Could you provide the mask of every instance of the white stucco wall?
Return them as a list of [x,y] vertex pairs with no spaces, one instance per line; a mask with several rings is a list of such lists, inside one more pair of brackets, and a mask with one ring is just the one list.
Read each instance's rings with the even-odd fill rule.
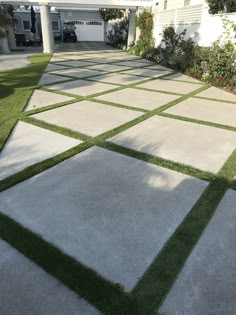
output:
[[[160,44],[161,38],[161,34],[163,30],[166,26],[173,26],[177,33],[181,33],[185,29],[187,30],[186,37],[190,37],[201,46],[208,46],[212,44],[222,34],[223,30],[222,15],[210,15],[208,11],[208,7],[205,2],[201,0],[191,0],[191,4],[194,1],[195,5],[183,7],[183,0],[170,1],[172,9],[162,10],[162,5],[165,0],[161,0],[158,6],[153,7],[154,19],[154,30],[153,34],[154,36],[156,45]],[[236,23],[236,13],[229,13],[224,15]],[[176,7],[174,9],[172,4],[175,3]]]

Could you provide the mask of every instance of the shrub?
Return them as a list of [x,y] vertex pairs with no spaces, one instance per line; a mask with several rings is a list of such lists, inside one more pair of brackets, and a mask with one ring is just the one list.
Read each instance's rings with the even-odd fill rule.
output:
[[128,19],[124,19],[120,21],[115,23],[112,27],[112,29],[108,31],[107,36],[109,43],[113,46],[121,49],[125,49],[127,48],[128,30]]
[[153,19],[153,15],[149,10],[145,9],[144,11],[139,14],[136,20],[136,26],[139,27],[140,33],[140,34],[139,38],[135,44],[130,47],[130,51],[135,54],[138,55],[142,56],[146,50],[154,47],[153,28],[154,24]]
[[222,36],[218,40],[213,43],[211,47],[196,47],[194,53],[194,66],[188,70],[188,73],[196,77],[214,85],[222,87],[229,87],[235,90],[236,86],[236,46],[235,42],[234,33],[236,29],[236,25],[232,22],[224,18],[223,20],[224,30]]
[[177,70],[184,71],[193,64],[193,58],[195,43],[191,38],[185,39],[186,30],[179,34],[176,33],[173,27],[166,27],[161,34],[162,36],[161,44],[156,48],[148,49],[144,52],[142,56],[150,60],[155,61],[163,65],[171,67]]

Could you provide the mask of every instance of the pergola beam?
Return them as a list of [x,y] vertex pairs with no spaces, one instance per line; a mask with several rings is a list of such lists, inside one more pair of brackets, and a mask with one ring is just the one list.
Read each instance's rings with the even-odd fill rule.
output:
[[133,9],[137,7],[147,7],[152,6],[152,5],[154,1],[152,0],[68,0],[65,4],[65,0],[10,0],[4,0],[4,3],[9,3],[17,5],[46,5],[59,7],[61,6],[65,7],[65,6],[90,8],[122,8]]

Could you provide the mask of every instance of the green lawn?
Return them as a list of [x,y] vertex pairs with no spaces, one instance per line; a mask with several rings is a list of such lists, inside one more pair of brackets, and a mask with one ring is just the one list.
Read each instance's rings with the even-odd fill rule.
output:
[[4,144],[7,139],[10,132],[14,126],[25,105],[38,81],[47,64],[51,57],[51,55],[47,54],[35,54],[29,57],[31,64],[25,67],[16,69],[14,70],[0,71],[0,152]]

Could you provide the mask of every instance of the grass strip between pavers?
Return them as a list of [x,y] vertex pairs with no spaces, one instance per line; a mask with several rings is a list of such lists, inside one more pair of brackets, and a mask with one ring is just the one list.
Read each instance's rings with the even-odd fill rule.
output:
[[[4,137],[0,139],[0,149],[2,148],[10,132],[14,126],[18,118],[28,123],[84,141],[83,143],[56,156],[33,165],[5,179],[0,182],[0,192],[46,170],[95,145],[151,163],[181,172],[185,174],[210,181],[209,185],[200,198],[169,240],[157,257],[130,294],[124,292],[114,284],[102,278],[95,272],[64,253],[32,232],[5,215],[0,214],[0,237],[6,241],[48,272],[92,304],[105,314],[118,315],[154,314],[173,284],[178,274],[209,221],[228,187],[236,188],[236,150],[230,157],[220,172],[216,175],[199,170],[192,167],[166,160],[144,153],[116,145],[105,140],[145,120],[186,99],[195,95],[209,87],[205,85],[189,94],[182,95],[176,100],[154,110],[145,112],[139,117],[119,127],[93,138],[77,132],[43,122],[28,116],[29,114],[36,113],[66,105],[83,100],[89,100],[93,101],[93,97],[112,92],[108,91],[99,94],[85,97],[78,96],[70,102],[56,104],[40,109],[33,110],[28,113],[21,113],[36,83],[31,78],[29,83],[24,82],[22,88],[30,86],[17,108],[11,115],[7,114],[8,128],[4,128]],[[45,68],[46,60],[34,69],[37,82],[41,74],[36,72]],[[129,87],[137,88],[142,82],[116,88],[121,89]],[[122,105],[109,103],[109,105],[122,107]],[[137,108],[128,108],[133,111]],[[193,121],[198,124],[202,121]],[[21,80],[17,75],[17,80]]]
[[145,314],[153,314],[160,306],[174,283],[176,278],[194,247],[198,241],[205,228],[206,228],[216,209],[228,188],[228,181],[230,181],[236,173],[236,150],[235,150],[218,173],[218,177],[212,181],[184,220],[179,226],[171,237],[166,243],[163,248],[149,268],[142,277],[132,292],[133,296],[146,306]]
[[134,303],[132,296],[124,292],[116,285],[102,278],[93,270],[85,266],[49,243],[36,234],[22,226],[7,216],[0,213],[0,237],[27,257],[33,261],[47,272],[59,280],[71,289],[89,302],[105,314],[113,315],[136,314],[134,315],[143,314],[139,310],[138,303]]

